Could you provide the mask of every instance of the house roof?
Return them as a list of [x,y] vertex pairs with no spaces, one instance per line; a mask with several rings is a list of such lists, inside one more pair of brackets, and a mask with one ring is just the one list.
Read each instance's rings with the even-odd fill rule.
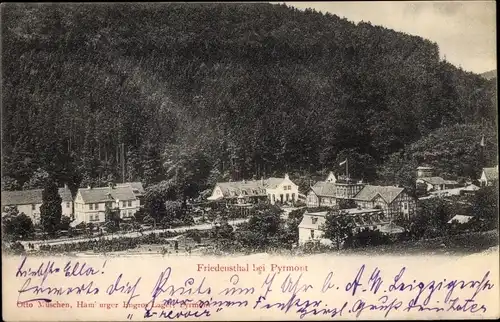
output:
[[351,208],[347,209],[343,209],[339,211],[344,212],[349,215],[361,215],[378,213],[382,213],[384,212],[380,209],[376,209],[372,208],[368,209],[364,208],[358,209],[360,208]]
[[141,182],[129,182],[125,183],[117,184],[116,187],[120,187],[131,186],[135,195],[140,196],[142,196],[145,192],[145,191]]
[[498,180],[498,167],[491,167],[487,168],[483,168],[483,172],[486,177],[486,179],[491,180]]
[[[298,227],[300,228],[313,229],[317,230],[318,229],[326,222],[326,218],[327,212],[325,211],[326,212],[306,213],[308,212],[305,213],[301,222]],[[317,218],[317,222],[313,224],[312,219],[312,217]]]
[[[3,206],[14,205],[34,204],[38,204],[42,203],[42,197],[43,189],[32,189],[34,190],[11,191],[2,191],[1,196],[1,202]],[[70,190],[66,188],[59,188],[59,194],[61,197],[63,202],[67,202],[73,200]]]
[[248,180],[242,181],[220,182],[216,184],[222,191],[224,197],[253,196],[266,196],[266,189],[275,189],[279,185],[286,179],[282,178],[276,178],[272,177],[264,180]]
[[379,230],[381,233],[390,234],[395,234],[402,233],[405,231],[404,228],[401,227],[391,222],[391,223],[384,225],[382,225],[379,229]]
[[441,177],[423,177],[418,179],[421,180],[433,185],[454,184],[458,184],[458,182],[454,180],[446,180]]
[[466,187],[462,189],[465,191],[476,191],[480,189],[479,187],[473,184],[469,185]]
[[[345,215],[352,219],[355,228],[361,228],[370,226],[381,225],[386,225],[388,222],[381,209],[362,209],[354,208],[352,209],[344,209]],[[326,212],[305,213],[303,218],[301,222],[298,227],[300,228],[313,229],[319,229],[326,221],[326,215],[329,213],[325,211]],[[315,217],[319,218],[314,225],[311,219]]]
[[315,185],[311,187],[311,189],[317,196],[334,197],[336,196],[336,187],[335,183],[326,182],[324,181],[320,181],[315,184]]
[[449,224],[453,223],[453,221],[457,221],[457,222],[462,224],[465,223],[469,222],[473,217],[474,216],[459,215],[457,215],[448,221]]
[[397,187],[391,186],[381,186],[365,185],[353,199],[357,200],[366,201],[370,201],[374,199],[379,194],[388,204],[392,203],[397,196],[402,192],[403,192],[404,188]]
[[86,188],[80,188],[78,191],[82,197],[84,203],[102,202],[112,200],[136,200],[136,195],[134,194],[132,186],[128,185],[118,186],[118,185],[113,188],[108,187]]

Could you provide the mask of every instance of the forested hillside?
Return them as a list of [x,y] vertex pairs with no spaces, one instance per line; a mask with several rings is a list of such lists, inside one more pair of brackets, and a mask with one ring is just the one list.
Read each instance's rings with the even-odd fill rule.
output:
[[125,154],[125,180],[142,180],[147,186],[166,179],[188,188],[187,194],[193,194],[214,181],[229,178],[238,179],[282,174],[286,171],[311,172],[327,168],[335,170],[339,160],[349,157],[353,166],[353,175],[375,181],[380,172],[376,171],[389,157],[437,129],[458,124],[478,123],[496,129],[495,84],[477,75],[463,71],[440,59],[438,45],[424,39],[365,23],[355,24],[334,15],[298,10],[281,5],[257,4],[130,4],[43,4],[10,4],[2,7],[3,126],[2,181],[4,189],[29,188],[38,183],[36,178],[47,173],[55,175],[60,184],[69,183],[71,187],[105,184],[109,180],[121,180],[120,148],[123,143]]

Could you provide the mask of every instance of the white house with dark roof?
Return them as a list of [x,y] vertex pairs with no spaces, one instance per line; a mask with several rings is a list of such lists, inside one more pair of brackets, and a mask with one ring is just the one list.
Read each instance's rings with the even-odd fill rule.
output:
[[259,180],[248,180],[224,182],[217,183],[214,188],[211,196],[206,199],[214,201],[219,200],[223,200],[234,203],[254,203],[260,201],[269,201],[271,204],[292,202],[298,200],[298,187],[289,177],[286,173],[284,178],[277,178],[273,177]]
[[101,223],[105,221],[105,216],[106,206],[113,209],[118,208],[122,219],[130,219],[141,206],[140,198],[144,192],[141,184],[140,188],[137,184],[126,183],[124,184],[118,184],[114,187],[80,188],[75,198],[75,225],[82,222]]
[[[2,191],[1,195],[2,213],[8,207],[16,207],[20,213],[24,213],[31,218],[34,224],[40,224],[40,207],[42,204],[42,195],[43,189],[31,189],[33,190],[11,191]],[[62,216],[73,217],[73,199],[70,191],[66,185],[64,188],[59,188],[59,194],[61,197]]]
[[483,169],[481,176],[479,180],[481,184],[482,187],[487,186],[491,186],[496,182],[498,182],[498,164],[496,167],[492,167],[484,168]]

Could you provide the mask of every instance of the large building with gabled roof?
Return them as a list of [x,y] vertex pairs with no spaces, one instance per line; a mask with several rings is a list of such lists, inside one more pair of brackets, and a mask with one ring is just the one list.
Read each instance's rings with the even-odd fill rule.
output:
[[358,206],[362,208],[375,208],[382,209],[387,217],[390,219],[394,219],[400,216],[407,218],[416,213],[416,201],[407,193],[405,188],[392,186],[383,186],[365,185],[353,199]]
[[144,194],[144,190],[141,183],[133,182],[135,183],[123,183],[108,187],[82,188],[79,189],[75,198],[75,225],[82,222],[101,223],[105,221],[105,212],[107,207],[114,209],[119,209],[121,218],[126,220],[131,219],[141,206],[141,198]]
[[[34,224],[40,224],[40,207],[42,204],[42,197],[43,189],[30,189],[32,190],[10,191],[2,191],[1,196],[2,213],[9,207],[16,207],[20,213],[24,213],[31,218]],[[73,217],[73,200],[71,192],[67,186],[63,188],[59,188],[59,194],[61,197],[62,216]]]
[[285,174],[284,178],[278,178],[274,177],[258,180],[249,180],[222,182],[217,183],[214,188],[211,195],[207,199],[211,201],[224,201],[224,202],[241,204],[254,203],[261,201],[267,201],[272,204],[281,203],[281,204],[290,203],[297,201],[299,196],[298,187],[294,182],[290,180],[288,174]]
[[308,208],[325,207],[329,207],[334,208],[339,207],[341,202],[351,200],[349,201],[364,209],[378,208],[383,210],[388,218],[393,218],[397,216],[401,216],[408,217],[414,214],[416,210],[416,200],[410,196],[404,188],[392,186],[380,186],[370,185],[359,182],[345,182],[338,180],[331,182],[325,181],[318,181],[315,185],[311,186],[307,194],[306,200],[306,204]]

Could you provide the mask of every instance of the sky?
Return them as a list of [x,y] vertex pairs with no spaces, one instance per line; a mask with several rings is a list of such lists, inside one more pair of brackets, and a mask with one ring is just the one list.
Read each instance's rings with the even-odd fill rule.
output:
[[455,65],[472,72],[481,73],[496,69],[496,10],[494,1],[484,1],[471,0],[467,1],[420,1],[412,2],[408,1],[366,2],[284,2],[287,6],[291,6],[301,9],[312,8],[323,13],[328,12],[357,23],[361,21],[367,22],[428,39],[438,44],[440,51],[440,56]]

